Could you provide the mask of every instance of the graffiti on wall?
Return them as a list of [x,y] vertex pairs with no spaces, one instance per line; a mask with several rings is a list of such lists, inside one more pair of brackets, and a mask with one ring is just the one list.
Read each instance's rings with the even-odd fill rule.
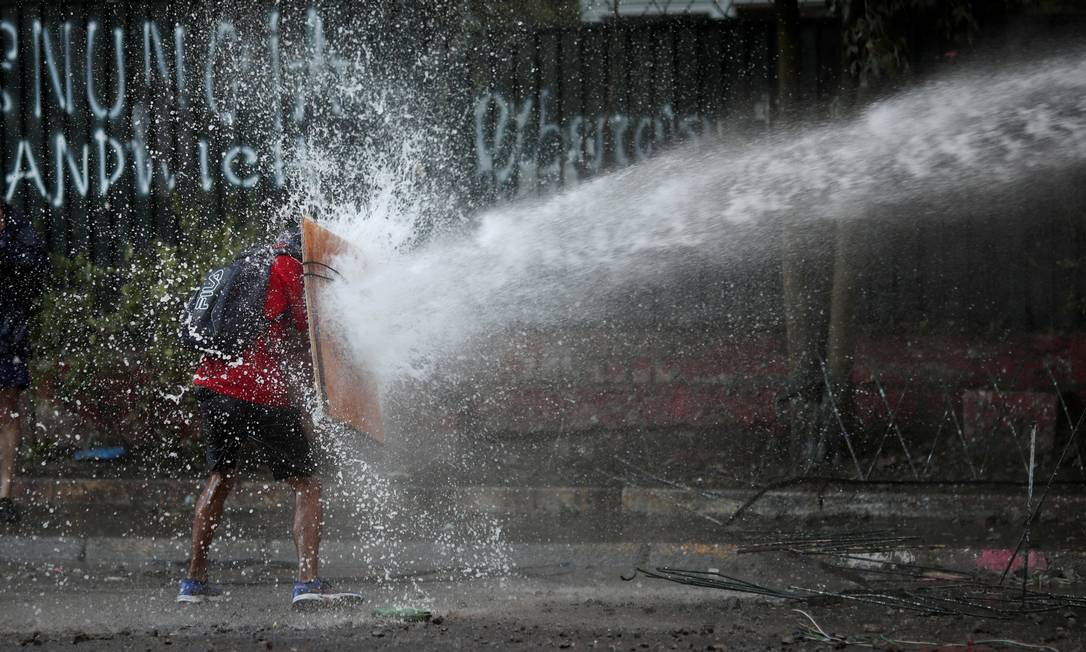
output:
[[[4,157],[0,164],[0,194],[8,202],[19,195],[60,209],[74,200],[103,201],[119,188],[138,197],[172,191],[181,180],[207,192],[224,188],[243,190],[283,186],[289,174],[286,150],[303,145],[308,122],[316,115],[347,116],[352,73],[336,48],[342,44],[313,7],[285,17],[276,10],[246,18],[212,20],[199,27],[140,16],[113,22],[0,18],[0,111],[4,118]],[[637,163],[675,142],[698,140],[722,128],[716,117],[678,109],[667,103],[635,110],[601,110],[559,114],[553,90],[544,88],[515,99],[495,90],[477,96],[464,115],[473,145],[475,175],[496,185],[525,192],[554,183],[570,184],[603,171]]]
[[541,181],[560,180],[568,184],[608,168],[623,167],[643,160],[668,143],[706,136],[712,126],[710,119],[696,113],[677,114],[668,103],[647,114],[637,115],[620,112],[589,114],[578,113],[558,118],[552,110],[552,92],[543,88],[536,97],[528,97],[520,101],[512,100],[497,92],[486,93],[476,100],[474,108],[474,141],[476,174],[499,185],[515,182],[520,188]]
[[[9,202],[21,189],[57,208],[74,195],[106,197],[112,189],[126,180],[138,195],[147,196],[155,184],[169,191],[176,186],[181,162],[188,163],[204,192],[219,183],[248,190],[266,182],[280,187],[284,182],[282,143],[287,123],[302,124],[313,102],[325,103],[333,113],[343,111],[338,99],[327,92],[335,84],[314,88],[319,81],[342,72],[343,61],[329,49],[321,16],[312,8],[305,15],[305,41],[298,57],[288,58],[281,47],[280,14],[276,10],[267,14],[257,48],[232,21],[218,21],[202,35],[178,23],[166,28],[154,20],[143,20],[136,29],[106,26],[94,20],[48,24],[35,20],[21,30],[10,20],[0,20],[0,106],[8,132],[19,131],[19,139],[9,138],[3,172],[3,197]],[[189,125],[190,142],[170,142],[170,152],[150,145],[147,135],[150,122],[161,123],[163,113]],[[234,142],[216,134],[231,133],[247,110],[270,129],[252,130],[264,134],[260,142]],[[79,138],[53,126],[85,119],[87,136]]]

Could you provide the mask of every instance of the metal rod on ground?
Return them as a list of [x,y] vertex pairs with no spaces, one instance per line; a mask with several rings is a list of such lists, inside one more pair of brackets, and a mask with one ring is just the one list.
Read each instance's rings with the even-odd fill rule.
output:
[[856,555],[843,554],[839,553],[807,553],[809,554],[833,556],[842,559],[867,563],[877,563],[883,566],[905,570],[916,570],[933,573],[937,573],[957,576],[963,579],[969,579],[974,578],[974,575],[962,571],[935,566],[930,566],[901,562],[897,562],[885,560],[878,560]]
[[[702,513],[693,508],[682,504],[674,499],[664,499],[676,507],[717,525],[722,527],[727,524],[717,519]],[[620,482],[625,486],[626,478],[622,478],[614,475],[596,466],[597,471],[604,475]]]
[[[1035,423],[1031,431],[1028,481],[1026,511],[1027,517],[1032,511],[1035,461],[1036,444],[1037,426]],[[1029,569],[1030,558],[1029,558],[1030,546],[1030,522],[1027,522],[1025,532],[1025,552],[1023,568],[1023,576],[1022,595],[1024,600],[1027,592]]]
[[[703,571],[688,571],[658,567],[652,572],[639,567],[635,571],[634,578],[637,572],[654,579],[662,579],[680,584],[750,593],[786,599],[806,599],[804,595],[786,592],[761,586],[748,582],[716,573],[711,573],[725,579],[717,580],[704,576],[710,573]],[[621,578],[630,582],[633,577]]]
[[763,496],[770,491],[807,481],[807,478],[791,478],[782,481],[770,483],[760,489],[750,498],[739,507],[727,520],[725,524],[730,524],[737,519]]
[[1045,488],[1032,511],[1027,517],[1024,530],[1001,575],[999,584],[1002,585],[1022,546],[1028,534],[1030,526],[1041,510],[1061,465],[1068,451],[1074,443],[1080,428],[1086,416],[1085,411],[1073,429],[1053,468]]
[[750,476],[749,480],[753,485],[756,480],[765,476],[767,466],[771,464],[774,457],[774,447],[778,446],[780,442],[777,437],[765,437],[764,447],[755,464],[750,465]]
[[892,530],[874,530],[870,531],[834,533],[825,534],[781,535],[777,539],[753,544],[747,547],[753,547],[767,545],[772,545],[800,543],[806,544],[829,543],[848,543],[875,540],[898,539],[913,539],[918,537],[910,535],[904,536],[898,535]]
[[957,418],[956,412],[953,410],[953,406],[949,402],[949,394],[944,391],[944,399],[947,403],[947,408],[950,412],[953,424],[956,430],[963,448],[963,456],[970,470],[973,479],[977,479],[977,474],[969,453],[968,447],[963,430]]
[[[919,567],[915,569],[890,562],[877,561],[869,558],[852,556],[866,563],[882,563],[890,568],[878,568],[852,564],[846,565],[823,563],[831,567],[838,568],[859,574],[869,574],[887,576],[896,581],[908,581],[937,579],[944,581],[951,577],[959,580],[970,579],[971,576],[963,572],[957,572],[956,576],[952,575],[956,571],[935,571],[925,570]],[[828,556],[838,557],[845,560],[850,556],[830,553]],[[932,577],[936,573],[942,577]],[[955,588],[960,585],[948,585]],[[822,555],[827,553],[814,553]],[[967,586],[965,583],[959,586]],[[943,588],[949,586],[944,584]]]
[[650,473],[634,465],[628,461],[616,455],[614,459],[618,461],[636,473],[655,481],[676,488],[695,493],[707,498],[718,498],[722,497],[720,493],[705,490],[697,489]]
[[788,550],[798,552],[808,551],[819,552],[828,552],[833,551],[874,552],[892,549],[906,543],[912,543],[917,541],[920,537],[912,536],[853,535],[837,538],[830,537],[807,539],[785,539],[774,541],[751,544],[737,548],[737,554],[783,550]]
[[[895,416],[896,408],[891,409],[883,394],[884,404],[889,415],[890,420],[881,438],[864,478],[865,480],[869,478],[875,467],[880,457],[886,441],[895,424]],[[897,404],[900,407],[901,400],[905,394],[903,393]],[[915,467],[913,471],[915,477]],[[881,393],[881,384],[879,387]]]
[[[896,406],[891,414],[891,423],[905,455],[912,473],[915,479],[919,479],[919,475],[911,455],[900,428],[897,423],[896,417],[905,396],[907,392],[903,390],[898,399]],[[875,378],[876,384],[882,401],[887,410],[889,410],[889,403],[884,389],[878,378]]]
[[948,419],[949,408],[945,408],[938,428],[933,439],[932,445],[924,465],[924,475],[927,476],[939,439]]
[[758,585],[751,582],[723,574],[718,571],[708,571],[690,570],[667,567],[656,567],[658,572],[684,577],[693,577],[697,579],[701,579],[705,576],[710,575],[721,578],[727,582],[739,586],[743,586],[760,591],[768,591],[776,593],[782,592]]
[[[1022,448],[1019,435],[1014,425],[1013,419],[1007,418],[1006,423],[1011,432],[1012,438],[1014,442],[1024,468],[1026,464],[1025,454]],[[1009,411],[1009,402],[997,383],[995,377],[989,374],[991,384],[1003,405],[1005,411]]]
[[832,385],[825,360],[821,360],[821,367],[827,390],[827,395],[830,401],[831,407],[839,426],[849,452],[854,462],[856,469],[857,477],[860,481],[865,479],[859,460],[852,445],[851,438],[846,428],[839,410],[835,399]]
[[[1070,427],[1072,420],[1069,408],[1060,388],[1058,382],[1047,361],[1044,366],[1052,382],[1065,417]],[[1077,465],[1084,479],[1086,479],[1086,466],[1083,461],[1080,449],[1076,448],[1076,453],[1075,457]]]
[[823,597],[829,597],[915,611],[933,615],[956,615],[1002,620],[1013,620],[1027,614],[1043,613],[1063,608],[1086,605],[1083,597],[1028,592],[1023,596],[1010,595],[1018,592],[983,583],[956,583],[932,585],[926,582],[916,583],[892,590],[847,590],[836,592],[819,589],[791,586],[784,590],[759,585],[712,570],[707,571],[660,567],[649,570],[639,567],[631,577],[621,576],[624,581],[631,581],[639,574],[655,579],[661,579],[684,585],[733,591],[808,602]]
[[917,611],[924,613],[950,613],[944,609],[933,608],[929,605],[917,604],[888,594],[870,593],[835,593],[809,588],[794,586],[790,586],[789,590],[804,591],[812,594],[880,605],[884,606]]
[[985,613],[974,613],[962,612],[958,609],[959,613],[966,613],[971,616],[987,618],[1006,619],[1010,616],[1014,615],[1014,612],[978,603],[957,597],[951,597],[936,595],[932,595],[918,596],[910,592],[906,591],[905,596],[920,600],[925,600],[929,603],[939,603],[958,606],[964,606],[984,612]]
[[1047,592],[1030,592],[1030,597],[1040,597],[1045,599],[1054,600],[1060,603],[1075,606],[1086,606],[1086,596],[1081,596]]

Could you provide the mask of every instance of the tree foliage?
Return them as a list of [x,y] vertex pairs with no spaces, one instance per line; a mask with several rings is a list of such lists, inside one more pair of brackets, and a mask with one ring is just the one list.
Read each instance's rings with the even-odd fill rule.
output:
[[949,45],[969,43],[979,29],[973,0],[835,0],[832,7],[841,17],[843,25],[844,64],[847,72],[862,88],[909,71],[911,53],[909,37],[919,32],[930,32]]
[[61,407],[81,420],[86,431],[98,432],[104,439],[155,446],[168,445],[192,433],[192,402],[187,392],[198,355],[180,344],[177,333],[180,309],[207,270],[257,238],[255,227],[241,227],[234,221],[208,226],[191,212],[181,217],[184,236],[176,245],[160,242],[140,252],[127,247],[120,265],[113,267],[99,266],[83,256],[53,258],[54,282],[32,327],[35,350],[34,389],[43,406]]

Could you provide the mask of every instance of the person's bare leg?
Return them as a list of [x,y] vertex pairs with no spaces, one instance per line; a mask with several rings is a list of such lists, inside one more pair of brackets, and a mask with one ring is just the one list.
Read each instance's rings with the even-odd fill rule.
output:
[[11,388],[0,389],[0,498],[11,498],[12,484],[15,475],[17,454],[20,436],[19,420],[15,415],[18,411],[19,390]]
[[207,579],[208,552],[216,530],[222,519],[225,501],[234,486],[236,476],[232,471],[224,473],[216,471],[211,473],[208,482],[196,503],[192,531],[192,543],[190,567],[188,577],[205,583]]
[[317,578],[319,570],[319,551],[322,519],[321,486],[319,479],[314,477],[292,478],[286,480],[295,491],[296,499],[293,528],[293,536],[297,551],[299,563],[298,581],[308,582]]

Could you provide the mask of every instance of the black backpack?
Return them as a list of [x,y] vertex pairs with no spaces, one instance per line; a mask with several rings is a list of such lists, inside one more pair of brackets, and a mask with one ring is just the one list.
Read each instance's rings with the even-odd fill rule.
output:
[[244,251],[224,266],[212,269],[193,293],[183,309],[181,317],[180,339],[186,346],[223,358],[237,358],[266,328],[268,323],[263,313],[271,265],[279,255],[294,255],[292,251],[262,245]]

